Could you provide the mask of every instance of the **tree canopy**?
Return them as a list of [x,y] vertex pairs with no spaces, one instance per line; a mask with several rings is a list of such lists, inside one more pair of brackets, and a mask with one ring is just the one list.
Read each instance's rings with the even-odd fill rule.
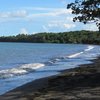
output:
[[87,31],[81,30],[83,31],[74,31],[58,33],[44,33],[46,32],[35,34],[28,34],[30,35],[26,34],[19,34],[15,36],[1,36],[0,38],[0,42],[16,42],[31,43],[73,43],[88,44],[100,44],[100,35],[98,31],[93,31],[95,32],[91,31]]
[[94,23],[95,22],[100,32],[100,0],[75,0],[75,2],[73,3],[71,3],[67,5],[67,9],[72,9],[72,14],[76,14],[76,17],[73,18],[74,23],[76,21],[83,22],[84,24],[91,23],[91,22]]

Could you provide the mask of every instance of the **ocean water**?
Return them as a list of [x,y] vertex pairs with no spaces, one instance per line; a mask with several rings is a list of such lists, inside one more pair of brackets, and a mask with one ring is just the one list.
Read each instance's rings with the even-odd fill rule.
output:
[[73,44],[45,44],[27,43],[0,43],[0,95],[7,92],[8,91],[13,89],[24,84],[32,81],[36,79],[37,79],[54,75],[59,74],[61,70],[63,70],[76,67],[80,65],[80,64],[84,64],[93,63],[89,60],[97,58],[99,55],[100,57],[100,46],[95,45],[91,45]]

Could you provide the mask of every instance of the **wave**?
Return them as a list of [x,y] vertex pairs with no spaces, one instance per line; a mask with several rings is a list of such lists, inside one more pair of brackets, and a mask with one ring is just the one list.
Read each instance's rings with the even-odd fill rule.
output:
[[89,45],[84,51],[73,54],[68,56],[68,58],[74,58],[84,53],[85,52],[92,50],[94,47],[95,46],[91,46]]
[[57,62],[67,59],[76,58],[78,56],[79,56],[84,53],[93,49],[95,47],[90,45],[87,47],[87,48],[80,52],[69,55],[64,55],[66,56],[59,57],[52,59],[45,63],[47,65],[51,65],[56,63]]
[[67,55],[64,56],[52,59],[45,64],[50,65],[55,64],[55,63],[65,59],[74,58],[84,53],[93,49],[94,48],[96,47],[89,45],[87,48],[80,52],[69,55],[65,56]]
[[83,53],[85,52],[78,52],[80,53],[76,53],[68,56],[68,58],[73,58],[78,56]]
[[95,47],[93,46],[87,46],[89,47],[84,50],[85,51],[89,51],[93,49]]
[[32,64],[25,64],[19,67],[15,68],[14,68],[3,70],[0,71],[0,78],[7,78],[11,77],[25,74],[30,72],[31,71],[35,71],[35,70],[40,68],[44,66],[45,66],[45,64],[39,63],[36,63]]
[[50,65],[54,64],[62,59],[60,58],[56,58],[52,59],[44,64],[49,65]]
[[66,55],[61,57],[57,57],[52,59],[47,62],[43,63],[38,63],[28,64],[24,64],[16,68],[14,68],[3,70],[0,71],[0,78],[7,78],[11,77],[25,74],[35,71],[35,70],[45,66],[50,66],[48,65],[52,66],[52,65],[57,63],[58,62],[68,59],[75,58],[78,56],[79,56],[84,53],[93,49],[94,47],[95,46],[90,46],[90,44],[87,48],[80,52],[69,55]]

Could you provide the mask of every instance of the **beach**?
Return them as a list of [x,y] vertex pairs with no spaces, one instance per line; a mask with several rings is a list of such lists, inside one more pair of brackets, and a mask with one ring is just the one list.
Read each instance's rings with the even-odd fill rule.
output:
[[44,0],[46,1],[38,0],[15,0],[9,1],[5,0],[1,0],[0,19],[1,19],[0,24],[1,22],[0,33],[0,100],[100,100],[100,0]]
[[99,58],[92,61],[94,63],[90,64],[87,64],[79,66],[80,67],[73,68],[66,70],[62,71],[59,75],[52,76],[40,79],[34,81],[26,84],[8,92],[0,96],[0,100],[100,100],[100,56]]

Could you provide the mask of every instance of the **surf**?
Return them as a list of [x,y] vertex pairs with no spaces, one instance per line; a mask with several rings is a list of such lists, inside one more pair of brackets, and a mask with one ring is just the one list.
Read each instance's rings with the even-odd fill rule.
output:
[[25,74],[30,73],[31,70],[31,72],[36,70],[37,69],[42,68],[40,67],[46,66],[44,64],[40,63],[34,63],[32,64],[26,64],[19,66],[21,67],[14,68],[3,70],[0,71],[0,78],[8,78],[16,76]]

